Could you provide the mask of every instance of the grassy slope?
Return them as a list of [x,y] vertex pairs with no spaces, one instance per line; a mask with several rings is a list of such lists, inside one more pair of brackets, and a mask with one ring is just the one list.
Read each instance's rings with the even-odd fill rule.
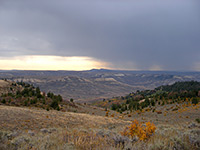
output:
[[[21,149],[29,148],[36,149],[109,149],[118,149],[122,148],[122,144],[115,145],[116,140],[112,140],[117,138],[127,125],[131,123],[130,121],[136,119],[142,122],[150,121],[156,124],[157,129],[155,135],[145,142],[138,141],[133,144],[136,149],[173,149],[174,147],[177,149],[196,149],[190,144],[192,143],[199,142],[200,132],[198,122],[196,127],[188,128],[193,121],[200,115],[199,105],[187,107],[182,111],[173,112],[169,110],[168,113],[159,114],[146,111],[142,113],[133,112],[130,116],[109,111],[108,117],[104,117],[106,112],[104,110],[96,108],[94,110],[93,115],[89,114],[66,112],[61,112],[53,110],[51,111],[46,111],[42,109],[22,107],[0,106],[0,141],[1,139],[0,149],[10,149],[14,148]],[[133,147],[130,141],[125,141],[125,147],[128,148]],[[158,109],[164,110],[168,108],[167,106],[160,106]],[[114,117],[110,116],[115,113]],[[89,106],[87,109],[91,109]]]
[[0,113],[1,111],[0,118],[0,124],[1,129],[10,130],[16,129],[25,130],[29,129],[34,130],[39,130],[42,128],[53,128],[51,127],[60,128],[71,127],[75,128],[78,127],[89,128],[93,128],[96,126],[105,126],[109,124],[127,123],[125,122],[127,121],[119,121],[115,119],[100,116],[96,116],[87,114],[79,113],[66,112],[52,111],[46,111],[41,109],[31,108],[32,109],[27,108],[7,106],[0,106]]
[[[40,143],[39,138],[40,140],[44,137],[49,136],[54,141],[50,141],[46,144],[51,147],[49,148],[54,150],[55,146],[51,146],[51,143],[58,144],[57,141],[60,136],[64,137],[63,133],[69,132],[74,134],[76,132],[81,130],[85,132],[83,133],[97,132],[103,129],[108,132],[108,130],[112,130],[113,132],[117,132],[121,128],[126,125],[130,124],[130,121],[117,120],[113,118],[92,115],[80,113],[65,112],[53,111],[46,111],[42,109],[31,108],[27,108],[7,106],[0,106],[0,128],[1,142],[5,144],[3,145],[0,144],[0,149],[2,148],[9,149],[8,145],[10,144],[16,147],[23,149],[28,146],[31,146],[28,144],[32,143],[35,147],[39,149],[43,147],[43,143]],[[16,137],[14,136],[7,140],[6,139],[8,134],[16,133],[14,132],[18,133]],[[44,129],[48,129],[48,134],[42,134]],[[29,132],[34,132],[35,135],[33,136],[30,135]],[[64,140],[60,143],[64,148]],[[21,144],[18,140],[22,140]],[[29,142],[27,144],[27,138]],[[20,144],[21,146],[15,146]],[[52,134],[49,133],[52,131]],[[58,145],[54,145],[57,147]]]

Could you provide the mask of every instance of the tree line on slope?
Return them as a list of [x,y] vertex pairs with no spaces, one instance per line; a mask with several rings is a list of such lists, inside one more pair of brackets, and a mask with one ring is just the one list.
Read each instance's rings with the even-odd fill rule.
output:
[[[54,93],[48,92],[46,96],[45,92],[41,92],[40,88],[38,87],[35,88],[33,85],[26,83],[22,82],[18,82],[16,83],[12,83],[11,85],[8,93],[1,94],[0,98],[0,102],[4,104],[14,105],[21,106],[34,106],[43,108],[49,110],[50,108],[53,109],[60,110],[60,106],[59,105],[63,100],[62,96],[60,95],[55,95]],[[15,87],[20,87],[16,92],[14,91]]]
[[123,96],[119,98],[119,99],[124,102],[120,103],[112,103],[111,108],[113,110],[120,112],[128,111],[141,110],[146,107],[152,107],[157,105],[161,105],[177,103],[182,103],[188,101],[192,103],[192,104],[196,104],[199,102],[200,98],[200,82],[194,81],[187,81],[185,82],[177,82],[171,85],[167,85],[158,87],[153,90],[137,91],[129,94],[123,97]]

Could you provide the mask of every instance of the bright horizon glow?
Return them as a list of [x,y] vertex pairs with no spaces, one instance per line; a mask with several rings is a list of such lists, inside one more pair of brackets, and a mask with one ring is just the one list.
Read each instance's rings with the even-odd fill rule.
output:
[[[25,55],[25,56],[5,57],[0,57],[0,70],[42,70],[46,71],[50,70],[55,71],[59,70],[74,71],[79,71],[95,69],[100,69],[105,68],[103,69],[117,70],[138,71],[145,71],[143,70],[150,71],[168,71],[164,69],[163,70],[162,66],[158,65],[157,64],[153,65],[147,69],[138,69],[137,65],[133,63],[129,64],[129,63],[125,66],[117,67],[113,64],[109,62],[104,62],[100,60],[91,57],[81,56],[74,56],[64,57],[60,56],[42,55]],[[193,66],[192,70],[189,71],[200,71],[200,63],[196,62]],[[131,70],[130,66],[134,67]],[[167,70],[170,71],[174,71],[172,70]]]
[[70,57],[52,56],[48,56],[36,55],[34,56],[26,56],[6,57],[0,57],[0,69],[3,70],[49,70],[73,70],[77,71],[84,70],[89,70],[95,68],[99,69],[102,68],[108,68],[108,63],[100,61],[90,57],[82,57],[76,56]]

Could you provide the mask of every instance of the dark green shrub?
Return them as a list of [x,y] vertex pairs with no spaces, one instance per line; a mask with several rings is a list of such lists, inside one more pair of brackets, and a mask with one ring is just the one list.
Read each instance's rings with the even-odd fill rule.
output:
[[198,102],[199,100],[195,97],[193,98],[192,99],[192,104],[196,104],[194,105],[198,104]]
[[53,100],[51,104],[50,103],[50,107],[54,108],[52,109],[57,109],[59,107],[58,102],[59,101]]
[[179,108],[176,108],[172,109],[172,111],[177,111],[178,109]]
[[6,100],[4,99],[1,101],[4,105],[6,102]]
[[24,106],[27,106],[28,105],[28,101],[26,99],[24,102]]
[[200,119],[198,118],[194,120],[198,123],[200,123]]
[[73,102],[74,101],[72,97],[70,100],[70,102]]
[[153,100],[151,100],[151,106],[155,106],[155,101]]
[[44,98],[43,100],[43,104],[46,104],[46,102]]
[[33,99],[35,100],[31,99],[30,104],[36,104],[37,103],[37,99]]

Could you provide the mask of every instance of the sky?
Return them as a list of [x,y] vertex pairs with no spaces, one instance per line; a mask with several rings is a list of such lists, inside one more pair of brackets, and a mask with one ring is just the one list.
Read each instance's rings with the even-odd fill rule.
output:
[[200,71],[200,0],[168,0],[164,1],[160,0],[58,0],[0,0],[0,69],[5,70],[15,69],[24,70],[87,70],[95,68],[101,68],[127,70],[151,70],[186,71]]

